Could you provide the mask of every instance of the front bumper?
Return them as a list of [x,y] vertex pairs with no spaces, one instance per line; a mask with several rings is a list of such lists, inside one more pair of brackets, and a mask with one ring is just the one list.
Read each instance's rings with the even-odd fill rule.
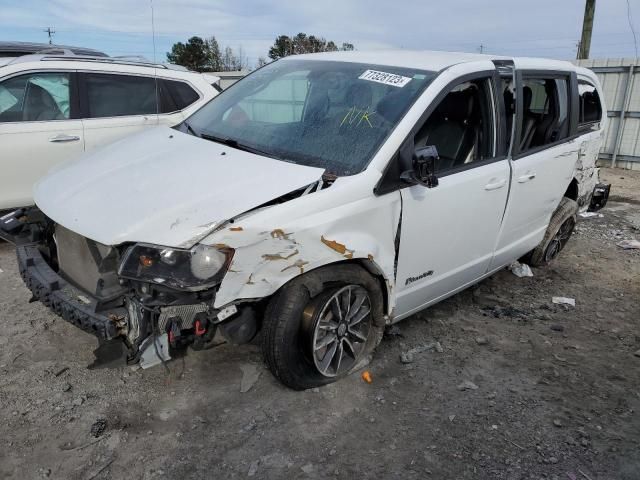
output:
[[20,273],[24,282],[33,294],[33,298],[40,301],[65,320],[103,340],[110,340],[124,334],[123,330],[126,326],[127,313],[125,307],[108,309],[103,312],[97,312],[97,301],[89,295],[72,285],[55,272],[47,263],[38,248],[35,244],[17,245],[17,256]]

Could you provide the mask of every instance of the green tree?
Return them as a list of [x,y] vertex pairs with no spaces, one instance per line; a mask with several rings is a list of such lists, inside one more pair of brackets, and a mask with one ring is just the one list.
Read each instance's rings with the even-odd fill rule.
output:
[[354,50],[354,45],[346,42],[342,44],[342,48],[338,48],[334,41],[328,41],[322,37],[318,37],[301,32],[296,35],[292,38],[286,35],[281,35],[277,37],[272,47],[269,48],[268,57],[274,60],[290,55],[309,53],[313,53],[344,50]]
[[200,37],[194,36],[189,39],[186,44],[179,42],[173,45],[171,51],[167,53],[167,60],[172,63],[184,66],[189,69],[200,72],[208,70],[211,66],[211,60],[208,43]]

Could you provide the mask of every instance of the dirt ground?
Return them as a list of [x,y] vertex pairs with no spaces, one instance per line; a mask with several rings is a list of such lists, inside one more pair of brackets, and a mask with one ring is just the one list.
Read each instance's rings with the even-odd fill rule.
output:
[[[535,270],[533,278],[519,278],[505,270],[476,286],[391,328],[368,369],[374,382],[367,384],[357,374],[330,386],[299,393],[281,387],[264,367],[258,346],[224,346],[171,362],[169,377],[161,367],[143,371],[130,368],[87,370],[97,341],[54,315],[38,303],[28,303],[30,296],[19,277],[12,247],[0,243],[0,478],[108,479],[194,478],[300,478],[567,479],[571,480],[640,479],[640,250],[623,250],[615,245],[622,239],[640,238],[640,172],[602,169],[601,177],[614,184],[611,201],[601,217],[582,219],[572,240],[553,266]],[[439,341],[439,347],[426,350],[401,363],[401,353]],[[553,295],[575,298],[575,307],[552,304]]]

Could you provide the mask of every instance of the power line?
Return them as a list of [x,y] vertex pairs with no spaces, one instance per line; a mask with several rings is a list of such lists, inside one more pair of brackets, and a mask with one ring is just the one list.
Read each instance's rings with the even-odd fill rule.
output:
[[628,22],[634,39],[635,57],[638,58],[638,47],[636,33],[634,28],[632,19],[631,8],[629,0],[626,0],[627,6],[627,10]]
[[44,30],[42,30],[48,34],[48,42],[51,46],[52,42],[52,37],[54,33],[55,35],[55,30],[54,30],[50,27],[48,27]]

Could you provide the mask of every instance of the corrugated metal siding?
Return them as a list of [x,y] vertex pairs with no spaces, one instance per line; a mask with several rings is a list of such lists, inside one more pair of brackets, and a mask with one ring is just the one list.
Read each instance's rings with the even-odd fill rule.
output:
[[[592,59],[575,61],[578,65],[592,69],[597,75],[602,86],[605,103],[607,107],[609,120],[605,134],[605,139],[600,155],[600,159],[607,160],[603,163],[608,165],[613,156],[617,157],[616,164],[632,168],[640,168],[640,69],[638,60],[633,58],[608,58],[606,59]],[[627,107],[624,106],[625,94],[629,80],[631,82]],[[619,141],[619,148],[616,153],[616,145]]]

